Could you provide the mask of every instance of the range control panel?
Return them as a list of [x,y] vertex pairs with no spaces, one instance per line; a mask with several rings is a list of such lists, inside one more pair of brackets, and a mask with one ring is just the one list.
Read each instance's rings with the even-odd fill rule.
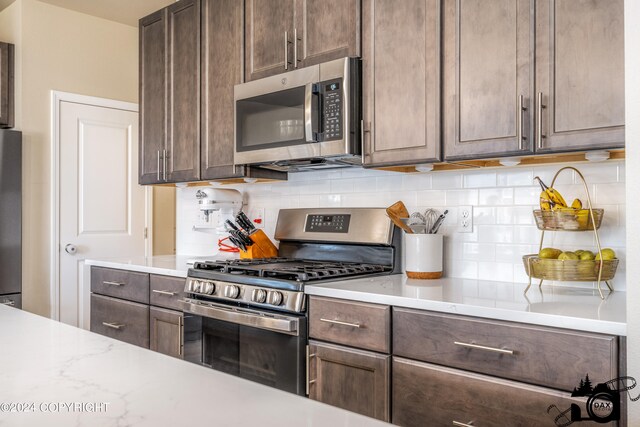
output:
[[318,232],[341,233],[346,233],[348,232],[351,215],[349,214],[338,214],[326,215],[312,214],[307,216],[305,227],[305,232]]
[[343,137],[344,122],[343,117],[344,102],[343,95],[342,79],[327,81],[321,83],[321,88],[323,107],[323,141],[336,140],[341,140]]

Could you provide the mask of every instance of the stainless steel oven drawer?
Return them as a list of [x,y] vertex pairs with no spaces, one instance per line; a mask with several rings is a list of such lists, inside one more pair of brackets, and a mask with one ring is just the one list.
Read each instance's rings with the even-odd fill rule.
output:
[[135,345],[149,349],[150,332],[149,323],[149,306],[99,295],[91,294],[91,313],[90,330],[97,333]]

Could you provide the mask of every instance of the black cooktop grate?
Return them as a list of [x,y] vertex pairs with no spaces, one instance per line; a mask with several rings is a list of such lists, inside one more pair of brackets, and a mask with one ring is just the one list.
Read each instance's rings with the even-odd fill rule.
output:
[[251,259],[225,260],[198,262],[194,263],[194,270],[209,271],[228,274],[287,280],[302,282],[309,282],[339,278],[386,272],[390,271],[390,267],[379,265],[357,263],[333,262],[306,260],[282,258],[267,258],[263,259]]

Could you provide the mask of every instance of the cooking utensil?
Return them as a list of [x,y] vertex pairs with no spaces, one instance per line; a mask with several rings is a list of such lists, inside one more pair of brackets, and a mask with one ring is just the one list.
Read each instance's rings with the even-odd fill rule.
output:
[[430,230],[428,232],[429,234],[433,234],[437,233],[449,210],[445,210],[443,214],[439,216],[437,220]]
[[406,224],[402,220],[402,218],[409,218],[409,213],[405,205],[402,201],[399,201],[386,208],[386,212],[389,217],[395,225],[402,229],[409,234],[413,234],[412,229]]
[[430,233],[438,219],[440,214],[437,210],[430,208],[425,211],[424,215],[425,219],[426,233]]
[[426,221],[425,217],[419,212],[415,212],[410,215],[408,225],[424,225]]
[[254,227],[253,223],[247,216],[244,212],[240,211],[237,215],[236,217],[236,221],[242,228],[246,230],[248,234],[250,234],[257,229]]
[[227,230],[231,229],[232,230],[240,231],[238,227],[229,220],[227,219],[225,222],[225,223],[227,226],[228,227]]

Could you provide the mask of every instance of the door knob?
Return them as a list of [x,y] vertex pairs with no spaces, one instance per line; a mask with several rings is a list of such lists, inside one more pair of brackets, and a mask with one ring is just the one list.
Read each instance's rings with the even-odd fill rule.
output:
[[77,250],[76,246],[72,244],[67,244],[65,247],[65,251],[69,254],[73,255],[76,254]]

